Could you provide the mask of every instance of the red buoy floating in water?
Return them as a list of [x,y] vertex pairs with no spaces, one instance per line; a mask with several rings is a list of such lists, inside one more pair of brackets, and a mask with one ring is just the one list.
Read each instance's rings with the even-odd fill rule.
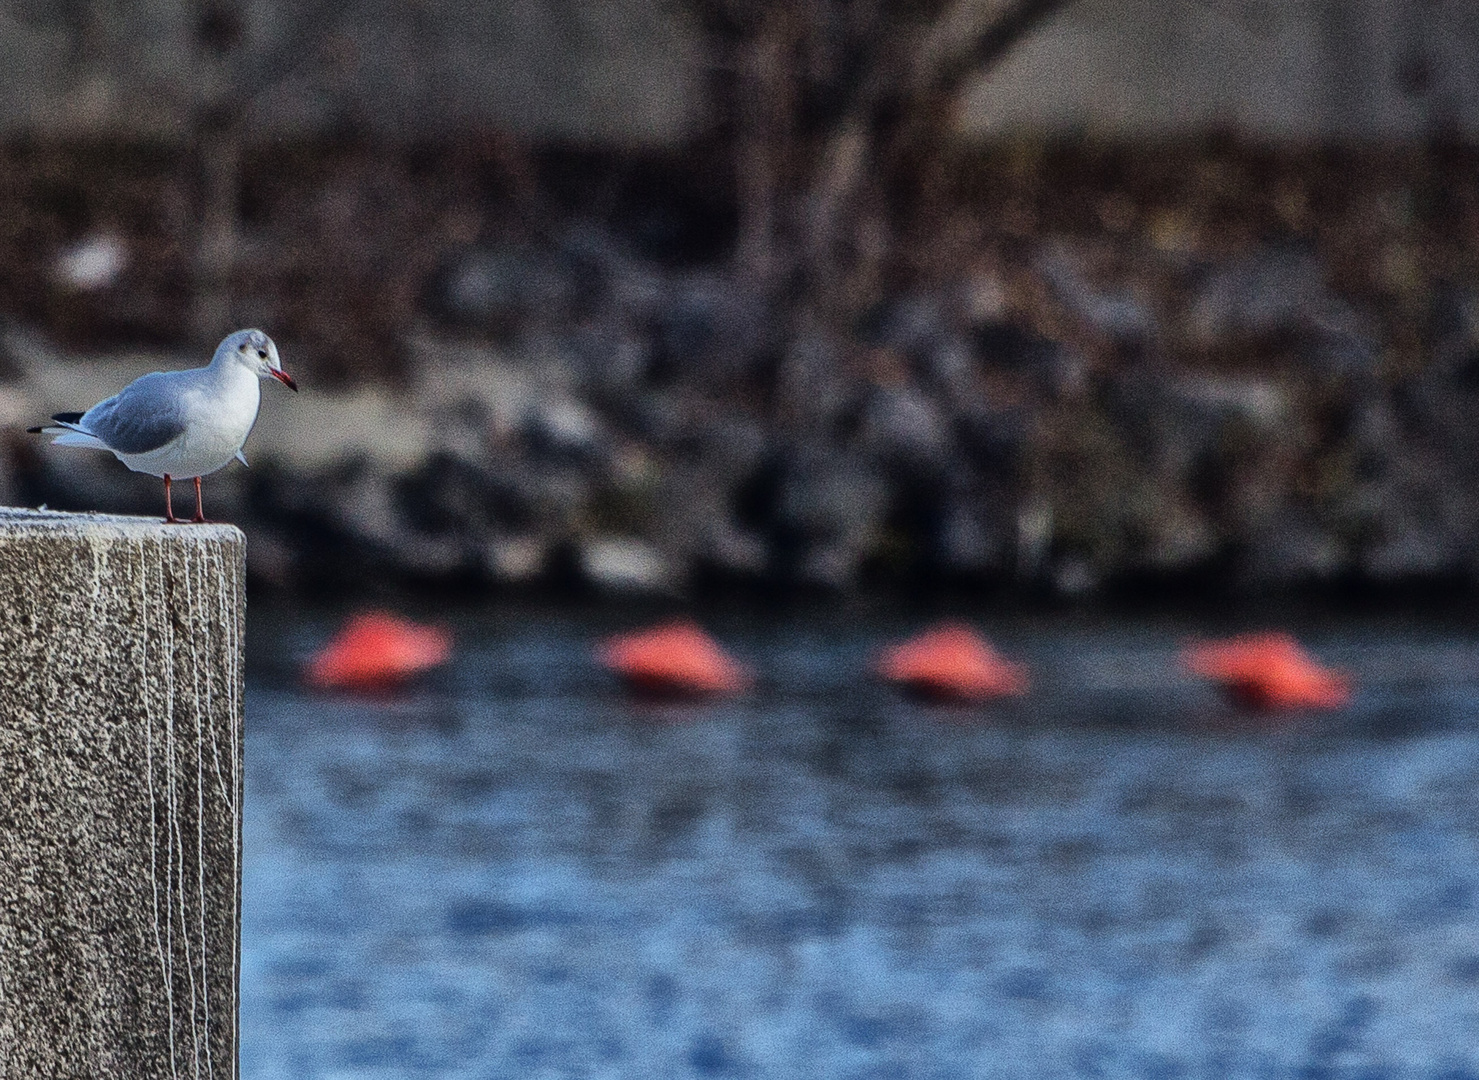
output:
[[1324,709],[1346,706],[1351,696],[1350,680],[1345,674],[1323,667],[1286,632],[1267,632],[1188,644],[1181,653],[1181,664],[1189,673],[1216,681],[1235,704],[1254,710]]
[[981,635],[962,623],[943,623],[904,642],[885,649],[875,664],[875,670],[883,679],[921,697],[936,701],[975,702],[997,697],[1023,695],[1029,688],[1029,678],[1024,666],[1005,659]]
[[310,660],[305,670],[305,680],[314,687],[375,691],[391,689],[419,673],[444,664],[451,656],[451,634],[444,628],[420,625],[385,611],[372,611],[353,615],[335,636]]
[[748,669],[727,655],[713,638],[692,621],[680,620],[648,629],[615,636],[598,645],[596,652],[598,662],[622,679],[631,689],[643,693],[667,697],[713,697],[740,693],[751,685],[754,678]]

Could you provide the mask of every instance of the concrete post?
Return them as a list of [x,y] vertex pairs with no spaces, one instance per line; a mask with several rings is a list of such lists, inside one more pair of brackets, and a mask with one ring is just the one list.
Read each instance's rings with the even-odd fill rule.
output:
[[239,946],[244,536],[231,525],[168,526],[146,519],[0,509],[0,1080],[236,1077]]

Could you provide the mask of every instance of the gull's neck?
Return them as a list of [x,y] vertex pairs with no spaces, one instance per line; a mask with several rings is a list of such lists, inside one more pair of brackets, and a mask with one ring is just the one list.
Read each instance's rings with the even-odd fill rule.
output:
[[198,369],[208,380],[224,389],[238,384],[245,385],[249,383],[255,386],[258,381],[256,374],[239,362],[230,350],[218,350],[206,368]]
[[231,350],[223,348],[218,349],[205,369],[219,374],[224,373],[230,366],[239,366]]

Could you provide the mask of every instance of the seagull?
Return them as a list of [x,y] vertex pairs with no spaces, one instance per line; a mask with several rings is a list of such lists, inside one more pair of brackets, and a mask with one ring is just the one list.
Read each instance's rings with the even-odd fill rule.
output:
[[191,523],[205,523],[201,500],[201,476],[216,472],[234,459],[246,464],[242,448],[257,419],[260,402],[260,380],[271,376],[297,392],[296,382],[282,370],[277,348],[264,331],[244,328],[229,335],[219,344],[209,365],[191,370],[148,373],[83,413],[55,413],[51,425],[28,429],[30,433],[54,435],[53,444],[109,449],[128,469],[160,477],[165,481],[166,523],[180,523],[171,510],[171,479],[194,478],[197,509]]

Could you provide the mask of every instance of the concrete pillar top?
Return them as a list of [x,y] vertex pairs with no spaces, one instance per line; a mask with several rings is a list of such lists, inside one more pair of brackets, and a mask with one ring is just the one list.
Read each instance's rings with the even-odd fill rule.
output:
[[0,508],[0,1078],[47,1080],[230,1078],[236,1075],[239,930],[245,536],[232,525],[165,525],[161,519]]
[[245,537],[239,528],[228,523],[185,524],[166,525],[160,517],[128,516],[89,512],[83,513],[9,507],[0,507],[0,533],[9,534],[24,532],[50,532],[94,539],[177,540],[190,542],[245,543]]

